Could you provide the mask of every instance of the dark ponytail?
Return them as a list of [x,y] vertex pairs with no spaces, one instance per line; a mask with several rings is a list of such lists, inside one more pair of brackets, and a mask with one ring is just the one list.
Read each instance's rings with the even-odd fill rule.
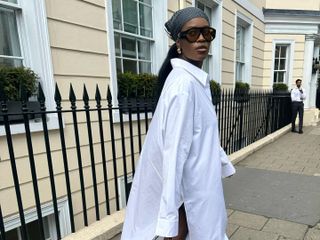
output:
[[175,43],[170,47],[167,56],[164,61],[159,71],[158,76],[157,86],[156,93],[156,104],[158,101],[162,90],[167,77],[168,76],[172,69],[172,64],[171,66],[170,60],[173,58],[178,58],[179,56],[179,54],[177,52],[177,47]]

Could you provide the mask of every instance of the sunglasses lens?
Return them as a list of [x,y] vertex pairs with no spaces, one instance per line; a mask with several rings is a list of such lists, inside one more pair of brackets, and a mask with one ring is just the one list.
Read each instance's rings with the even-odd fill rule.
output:
[[200,33],[200,29],[191,29],[186,33],[186,37],[188,41],[193,42],[197,41],[197,40],[199,37]]
[[211,28],[206,28],[202,29],[202,34],[206,41],[212,41],[215,37],[215,30]]
[[186,31],[185,34],[184,33],[186,39],[190,42],[196,42],[201,34],[206,41],[211,42],[215,37],[215,29],[208,27],[204,27],[206,28],[192,28]]

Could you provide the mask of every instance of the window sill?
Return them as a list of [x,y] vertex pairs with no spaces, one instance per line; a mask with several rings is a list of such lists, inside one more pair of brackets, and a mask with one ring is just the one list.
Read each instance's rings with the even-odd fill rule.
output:
[[[120,115],[119,110],[114,110],[113,113],[113,122],[116,123],[120,123]],[[122,114],[123,120],[123,122],[129,122],[129,113],[124,113]],[[137,121],[137,113],[133,113],[131,114],[132,120],[133,121]],[[140,120],[145,120],[145,112],[140,112]],[[152,117],[152,113],[150,112],[149,111],[147,115],[148,119],[151,119]]]
[[[48,130],[60,129],[59,128],[58,119],[56,114],[48,114],[47,116],[48,120],[47,122]],[[30,131],[33,132],[39,132],[43,131],[43,127],[41,119],[38,118],[36,119],[29,120],[30,126]],[[23,123],[18,123],[20,124],[10,124],[10,128],[11,132],[12,135],[21,134],[25,133],[25,127]],[[0,137],[6,135],[5,128],[2,124],[0,127]]]

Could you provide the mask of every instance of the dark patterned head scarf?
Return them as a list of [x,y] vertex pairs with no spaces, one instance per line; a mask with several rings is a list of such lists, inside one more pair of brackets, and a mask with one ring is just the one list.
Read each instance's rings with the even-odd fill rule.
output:
[[171,38],[175,41],[178,39],[178,35],[180,32],[184,24],[190,20],[194,18],[196,18],[201,17],[205,19],[210,23],[208,16],[200,9],[195,7],[189,7],[176,11],[173,15],[165,24],[165,27],[167,31]]

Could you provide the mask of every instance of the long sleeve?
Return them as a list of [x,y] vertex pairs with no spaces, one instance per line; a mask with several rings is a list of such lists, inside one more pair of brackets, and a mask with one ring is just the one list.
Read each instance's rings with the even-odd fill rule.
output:
[[220,145],[220,151],[221,169],[221,174],[222,178],[224,178],[233,175],[235,173],[235,169],[222,147]]
[[305,100],[306,98],[306,94],[305,89],[301,88],[302,91],[301,96],[301,100]]
[[171,101],[167,105],[167,110],[164,111],[164,126],[162,131],[163,143],[163,187],[160,202],[160,206],[158,220],[156,230],[156,235],[164,237],[173,237],[178,235],[178,221],[179,217],[178,210],[182,202],[181,195],[182,197],[181,191],[182,179],[184,164],[188,157],[192,141],[193,133],[193,123],[194,105],[187,93],[183,92],[174,96]]

